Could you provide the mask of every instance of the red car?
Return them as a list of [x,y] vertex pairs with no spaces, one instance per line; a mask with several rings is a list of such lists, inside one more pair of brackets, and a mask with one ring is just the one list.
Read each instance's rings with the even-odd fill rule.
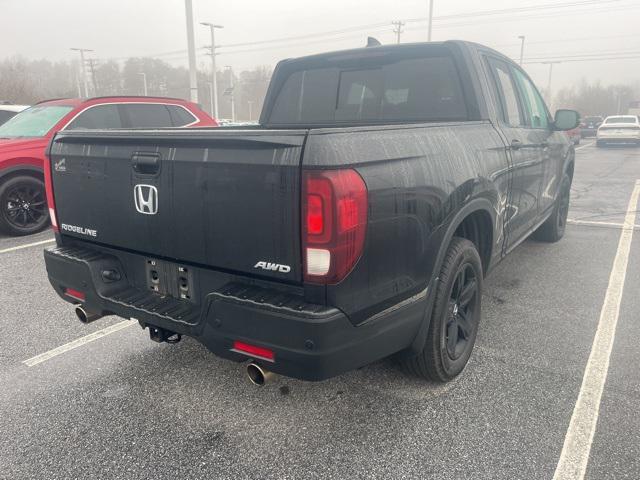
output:
[[142,128],[218,126],[217,122],[193,103],[178,99],[158,97],[99,97],[88,99],[60,99],[41,102],[23,111],[0,126],[0,230],[9,235],[26,235],[41,231],[49,222],[43,179],[43,165],[45,150],[51,138],[57,131],[73,129]]
[[573,144],[575,145],[579,145],[582,137],[581,130],[579,126],[571,130],[569,130],[565,132],[568,137]]

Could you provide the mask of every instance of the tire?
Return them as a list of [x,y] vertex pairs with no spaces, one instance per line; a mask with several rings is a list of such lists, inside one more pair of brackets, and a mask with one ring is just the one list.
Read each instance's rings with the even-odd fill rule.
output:
[[44,183],[39,179],[24,175],[10,178],[0,184],[0,231],[11,236],[21,236],[33,234],[42,230],[48,225],[49,221]]
[[467,364],[473,349],[481,316],[481,299],[483,280],[483,273],[481,260],[475,245],[467,239],[454,237],[449,245],[440,272],[435,294],[433,310],[425,344],[422,351],[415,356],[404,360],[404,365],[408,371],[420,377],[437,382],[448,382],[461,373]]
[[597,140],[596,143],[596,147],[601,148],[605,147],[606,145],[603,141]]
[[557,242],[564,236],[568,214],[570,198],[571,178],[565,173],[563,177],[559,194],[551,216],[534,232],[534,238],[541,241],[548,242]]

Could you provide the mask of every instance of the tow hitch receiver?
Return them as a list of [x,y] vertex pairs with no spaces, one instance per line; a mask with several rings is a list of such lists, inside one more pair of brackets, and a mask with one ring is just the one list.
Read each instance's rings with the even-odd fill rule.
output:
[[144,329],[148,327],[149,329],[150,339],[155,342],[160,343],[167,342],[165,343],[174,344],[178,343],[181,339],[182,335],[162,328],[151,325],[147,325],[141,322],[140,323],[141,327]]

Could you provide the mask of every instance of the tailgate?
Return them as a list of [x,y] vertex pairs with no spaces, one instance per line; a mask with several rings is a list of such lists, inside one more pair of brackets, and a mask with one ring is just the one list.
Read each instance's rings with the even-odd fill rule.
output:
[[213,130],[86,132],[59,133],[53,140],[50,149],[52,181],[60,234],[142,253],[150,257],[160,257],[222,269],[296,281],[301,281],[300,216],[300,162],[306,131],[236,130]]

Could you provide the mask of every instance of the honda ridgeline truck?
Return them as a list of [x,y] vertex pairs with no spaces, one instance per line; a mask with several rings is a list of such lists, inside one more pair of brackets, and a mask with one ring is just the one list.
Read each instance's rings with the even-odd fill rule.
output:
[[109,314],[134,319],[157,341],[177,342],[183,334],[196,339],[217,355],[235,361],[250,361],[248,373],[259,384],[267,371],[307,380],[322,380],[396,353],[414,374],[437,381],[449,381],[463,370],[472,352],[481,316],[481,297],[484,277],[500,260],[533,233],[542,241],[559,241],[565,230],[574,165],[574,150],[563,131],[577,127],[580,118],[575,111],[561,110],[551,117],[535,85],[518,65],[494,50],[473,43],[450,41],[435,43],[377,46],[284,60],[277,65],[256,127],[177,130],[62,131],[50,142],[46,173],[47,197],[57,244],[44,251],[49,280],[61,298],[75,305],[78,317],[85,323]]

